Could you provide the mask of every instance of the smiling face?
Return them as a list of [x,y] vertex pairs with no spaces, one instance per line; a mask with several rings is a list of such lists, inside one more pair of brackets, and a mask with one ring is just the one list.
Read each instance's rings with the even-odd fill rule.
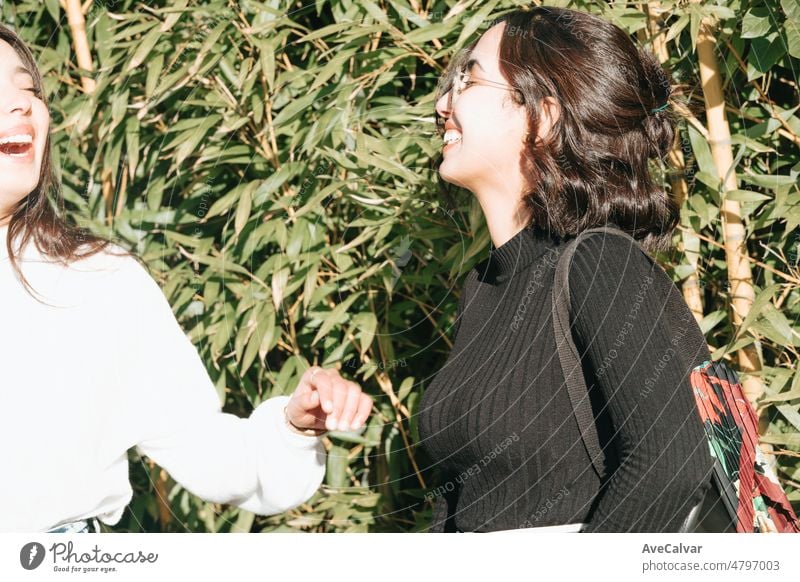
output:
[[40,97],[41,88],[36,86],[33,73],[14,48],[6,42],[0,40],[0,225],[7,223],[16,205],[36,188],[40,181],[41,169],[45,153],[50,119],[47,107]]
[[466,70],[470,78],[459,93],[452,90],[440,97],[436,104],[437,113],[445,120],[445,137],[443,145],[443,161],[438,170],[444,180],[470,190],[480,198],[488,195],[521,198],[523,180],[521,162],[525,136],[528,128],[525,107],[515,102],[513,89],[501,73],[499,65],[499,47],[506,24],[502,23],[489,29],[471,51]]

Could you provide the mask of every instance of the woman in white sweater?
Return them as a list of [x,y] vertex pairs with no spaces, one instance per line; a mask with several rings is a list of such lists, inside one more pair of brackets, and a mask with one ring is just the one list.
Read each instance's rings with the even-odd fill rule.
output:
[[319,437],[327,430],[356,430],[365,425],[373,400],[333,370],[314,368],[305,373],[293,395],[271,398],[261,403],[247,419],[222,412],[219,397],[196,350],[178,324],[160,288],[135,258],[118,246],[67,225],[52,209],[46,197],[61,202],[50,162],[49,115],[40,76],[30,51],[12,31],[0,25],[0,300],[2,383],[0,391],[0,434],[3,465],[0,494],[5,506],[0,515],[0,531],[89,531],[89,523],[117,524],[133,494],[128,475],[128,450],[133,446],[159,464],[189,491],[210,502],[231,504],[262,515],[280,513],[310,499],[324,477],[325,453]]

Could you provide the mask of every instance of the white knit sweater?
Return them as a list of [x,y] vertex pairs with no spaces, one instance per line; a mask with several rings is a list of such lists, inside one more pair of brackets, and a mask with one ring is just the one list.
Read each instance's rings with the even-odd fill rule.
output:
[[287,429],[282,412],[289,396],[276,397],[262,402],[247,419],[221,412],[220,399],[195,348],[181,329],[158,285],[135,259],[104,252],[65,267],[44,259],[32,243],[23,252],[23,273],[46,305],[31,297],[11,269],[6,248],[7,227],[0,227],[0,436],[2,460],[0,531],[43,531],[66,522],[95,516],[108,525],[117,524],[132,496],[127,451],[134,446],[169,472],[186,489],[208,501],[232,504],[261,515],[279,513],[308,500],[319,487],[325,472],[325,451],[319,438],[300,435]]

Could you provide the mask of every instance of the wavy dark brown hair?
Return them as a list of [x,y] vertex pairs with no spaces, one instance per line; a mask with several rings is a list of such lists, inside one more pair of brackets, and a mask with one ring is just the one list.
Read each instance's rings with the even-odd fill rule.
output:
[[[105,249],[111,243],[86,230],[68,224],[62,217],[64,202],[51,160],[51,140],[48,134],[41,163],[39,182],[35,189],[19,202],[12,211],[5,242],[11,265],[28,291],[34,291],[20,269],[18,253],[31,241],[45,257],[66,264],[91,256]],[[47,106],[41,75],[31,51],[15,32],[0,23],[0,40],[9,44],[19,56],[24,65],[31,74],[36,92]]]
[[[667,251],[671,245],[671,235],[679,221],[679,206],[651,176],[650,160],[664,160],[673,144],[676,124],[671,112],[663,108],[672,92],[670,78],[653,55],[638,46],[627,33],[604,19],[580,11],[551,7],[537,7],[508,13],[492,24],[506,24],[499,49],[500,71],[517,91],[512,98],[526,108],[530,134],[524,152],[523,171],[531,187],[522,200],[530,213],[530,221],[559,237],[572,237],[585,229],[610,223],[631,234],[649,251]],[[560,116],[545,140],[536,140],[543,98],[552,96],[559,105]],[[441,79],[437,99],[451,88],[453,79],[462,68],[473,45],[455,57]]]

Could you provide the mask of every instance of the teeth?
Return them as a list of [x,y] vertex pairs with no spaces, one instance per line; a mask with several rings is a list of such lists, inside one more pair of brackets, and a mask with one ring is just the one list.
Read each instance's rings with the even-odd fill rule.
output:
[[32,136],[25,134],[16,135],[8,136],[0,138],[0,145],[11,144],[31,144],[33,140]]
[[457,130],[451,129],[445,132],[443,139],[444,143],[448,145],[460,141],[462,138],[461,132]]

